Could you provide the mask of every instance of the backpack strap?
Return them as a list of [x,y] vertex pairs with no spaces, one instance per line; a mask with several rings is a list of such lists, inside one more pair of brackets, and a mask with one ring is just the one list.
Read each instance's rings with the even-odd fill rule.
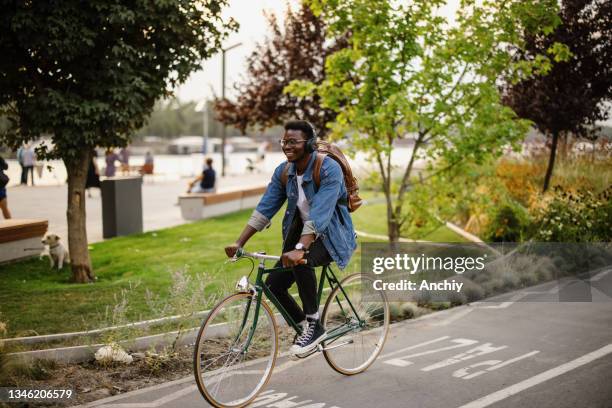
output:
[[[320,175],[323,162],[327,154],[325,153],[318,152],[314,166],[313,173],[313,179],[318,190],[320,186]],[[348,206],[348,190],[347,195],[343,200],[342,198],[338,200],[338,204]],[[341,221],[344,225],[344,222],[341,218]]]
[[325,158],[326,154],[317,152],[317,154],[314,165],[313,172],[313,179],[317,188],[317,190],[320,186],[320,174],[323,162]]

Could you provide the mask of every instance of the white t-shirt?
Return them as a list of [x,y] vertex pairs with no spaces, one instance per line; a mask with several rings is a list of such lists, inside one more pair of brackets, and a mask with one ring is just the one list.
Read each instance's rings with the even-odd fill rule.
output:
[[310,209],[309,204],[305,196],[302,186],[303,179],[303,175],[297,175],[298,193],[298,197],[297,206],[299,210],[302,221],[304,223],[309,220],[309,211]]

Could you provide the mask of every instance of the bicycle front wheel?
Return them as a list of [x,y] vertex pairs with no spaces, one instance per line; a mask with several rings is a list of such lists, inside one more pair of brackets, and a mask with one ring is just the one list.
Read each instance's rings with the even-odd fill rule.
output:
[[381,351],[386,340],[390,322],[389,308],[385,294],[381,291],[367,298],[363,296],[362,284],[370,284],[374,281],[365,274],[355,274],[347,277],[330,294],[326,302],[323,312],[322,321],[330,339],[325,341],[323,353],[326,360],[334,370],[345,375],[352,375],[363,372],[373,363]]
[[243,407],[250,403],[266,384],[272,373],[277,355],[278,345],[277,326],[272,311],[263,300],[258,308],[255,295],[248,293],[237,293],[226,298],[213,308],[203,323],[197,336],[194,353],[194,371],[197,385],[204,398],[213,406],[222,408],[229,407]]

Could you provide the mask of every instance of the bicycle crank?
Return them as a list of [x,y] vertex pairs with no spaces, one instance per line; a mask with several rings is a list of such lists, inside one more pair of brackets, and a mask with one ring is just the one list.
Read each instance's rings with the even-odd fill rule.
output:
[[348,344],[352,344],[354,342],[353,339],[349,339],[349,340],[336,344],[332,345],[333,346],[323,347],[320,343],[317,347],[317,351],[329,350],[343,346]]

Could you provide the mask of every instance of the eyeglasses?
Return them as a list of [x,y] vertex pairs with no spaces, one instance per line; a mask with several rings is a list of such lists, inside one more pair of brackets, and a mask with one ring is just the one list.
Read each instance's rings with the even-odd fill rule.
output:
[[287,139],[287,140],[280,139],[278,141],[282,148],[283,147],[287,146],[292,147],[294,147],[301,143],[306,142],[306,140]]

